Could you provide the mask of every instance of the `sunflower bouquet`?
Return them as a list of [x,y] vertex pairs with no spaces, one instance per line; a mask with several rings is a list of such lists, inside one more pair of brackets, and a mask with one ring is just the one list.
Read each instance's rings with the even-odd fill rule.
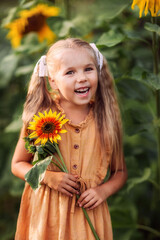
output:
[[[38,188],[46,170],[48,165],[52,163],[57,166],[60,170],[64,172],[68,172],[67,168],[65,164],[58,145],[57,140],[61,140],[61,136],[59,134],[68,132],[66,130],[62,129],[62,127],[68,120],[69,119],[64,119],[65,115],[61,115],[61,113],[54,112],[50,109],[48,113],[45,110],[44,115],[40,112],[39,111],[39,116],[35,115],[34,114],[33,121],[29,123],[29,125],[28,130],[32,131],[24,140],[26,141],[25,146],[28,152],[36,155],[37,159],[32,162],[33,166],[29,172],[25,175],[25,179],[30,185],[34,190]],[[58,159],[55,155],[56,152],[58,155]]]
[[[57,140],[58,141],[62,140],[59,134],[68,132],[61,127],[69,120],[65,119],[65,115],[61,115],[61,113],[54,112],[50,109],[48,113],[45,110],[44,115],[39,111],[39,116],[35,115],[34,114],[33,121],[29,123],[28,130],[32,131],[25,139],[25,146],[28,152],[33,154],[37,154],[38,159],[33,161],[33,166],[25,176],[25,179],[30,185],[34,190],[40,187],[42,179],[49,164],[52,163],[56,166],[63,172],[69,173],[68,171],[60,151]],[[83,212],[89,225],[94,236],[96,240],[100,240],[85,209],[82,207]],[[55,156],[55,153],[57,153],[58,157]],[[81,196],[77,195],[77,199]]]

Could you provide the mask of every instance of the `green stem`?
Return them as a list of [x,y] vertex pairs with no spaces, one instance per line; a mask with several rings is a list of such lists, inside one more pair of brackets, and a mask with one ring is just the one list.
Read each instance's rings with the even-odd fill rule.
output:
[[55,147],[58,154],[62,163],[66,173],[68,173],[68,171],[62,156],[57,143],[55,143]]
[[[153,52],[154,66],[154,70],[153,68],[154,73],[157,77],[158,80],[158,75],[159,71],[158,66],[159,62],[158,49],[158,40],[157,42],[158,37],[156,32],[153,32],[152,44]],[[158,179],[158,183],[160,186],[160,128],[158,125],[157,128],[157,140],[158,156],[157,171]],[[160,119],[160,90],[158,90],[160,89],[156,90],[155,94],[156,100],[156,107],[157,119]],[[155,18],[157,17],[152,17],[152,23],[155,24],[157,19]]]
[[58,164],[53,161],[50,162],[52,163],[56,166],[63,172],[63,170]]
[[[82,207],[83,212],[89,225],[94,236],[96,240],[100,240],[95,230],[89,217],[85,209]],[[76,196],[78,200],[80,196],[78,195],[76,195]]]
[[64,3],[66,15],[66,19],[68,20],[71,18],[70,14],[71,16],[70,8],[71,10],[70,2],[69,1],[71,0],[64,0]]
[[66,172],[64,167],[62,163],[61,165],[61,163],[54,154],[47,149],[45,147],[45,152],[46,152],[51,155],[52,155],[52,157],[59,163],[57,164],[55,164],[52,160],[52,164],[53,162],[57,167],[58,164],[61,166],[58,166],[63,172]]
[[160,237],[160,232],[159,232],[156,230],[150,227],[143,225],[139,225],[139,223],[136,227],[139,229],[147,231],[157,236],[158,237]]

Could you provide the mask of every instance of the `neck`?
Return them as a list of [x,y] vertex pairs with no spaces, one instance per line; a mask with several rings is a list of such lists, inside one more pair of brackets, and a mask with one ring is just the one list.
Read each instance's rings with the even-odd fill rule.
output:
[[63,108],[66,115],[66,118],[68,118],[73,122],[71,123],[77,124],[85,120],[86,116],[88,115],[90,109],[90,105],[89,104],[85,105],[75,105],[75,106],[71,104],[68,102],[66,102],[60,101],[60,104],[62,108]]

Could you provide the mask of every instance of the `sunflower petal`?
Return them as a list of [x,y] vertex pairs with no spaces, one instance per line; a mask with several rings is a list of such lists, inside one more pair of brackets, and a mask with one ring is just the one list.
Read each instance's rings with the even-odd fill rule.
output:
[[137,5],[138,6],[140,11],[139,12],[139,17],[142,17],[143,10],[146,16],[147,14],[149,9],[150,13],[151,11],[151,16],[155,17],[157,16],[159,11],[160,11],[160,1],[158,0],[133,0],[133,2],[131,6],[131,7],[133,10],[135,5]]
[[58,132],[62,133],[66,133],[68,131],[63,129],[62,129]]
[[33,132],[29,135],[29,138],[32,138],[37,137],[37,133],[35,131]]
[[44,118],[44,115],[40,112],[37,113],[39,114],[40,118]]
[[39,143],[40,141],[41,143],[41,138],[37,138],[35,142],[35,145]]

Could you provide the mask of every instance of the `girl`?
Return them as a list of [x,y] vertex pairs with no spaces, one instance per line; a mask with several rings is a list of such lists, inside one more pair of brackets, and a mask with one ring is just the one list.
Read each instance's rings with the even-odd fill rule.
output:
[[[81,207],[85,208],[98,235],[101,240],[113,240],[111,222],[106,199],[120,189],[126,181],[127,177],[126,167],[123,156],[122,143],[122,134],[120,114],[113,86],[113,80],[109,72],[107,63],[94,44],[89,45],[87,42],[77,39],[72,39],[61,40],[54,44],[49,50],[46,56],[43,56],[38,63],[32,76],[22,118],[24,123],[16,149],[12,161],[12,171],[14,175],[24,180],[24,176],[31,168],[32,155],[26,152],[23,138],[26,136],[27,126],[32,119],[33,115],[48,109],[64,113],[69,120],[64,127],[68,132],[62,136],[62,140],[59,143],[59,147],[66,163],[69,174],[60,171],[52,164],[50,164],[41,183],[41,187],[34,192],[26,182],[21,202],[15,239],[21,240],[95,240]],[[47,89],[47,76],[52,90],[58,90],[58,97],[52,95]],[[110,177],[108,181],[104,182],[105,177],[108,169],[110,169]],[[75,194],[81,194],[79,199],[76,204]]]

